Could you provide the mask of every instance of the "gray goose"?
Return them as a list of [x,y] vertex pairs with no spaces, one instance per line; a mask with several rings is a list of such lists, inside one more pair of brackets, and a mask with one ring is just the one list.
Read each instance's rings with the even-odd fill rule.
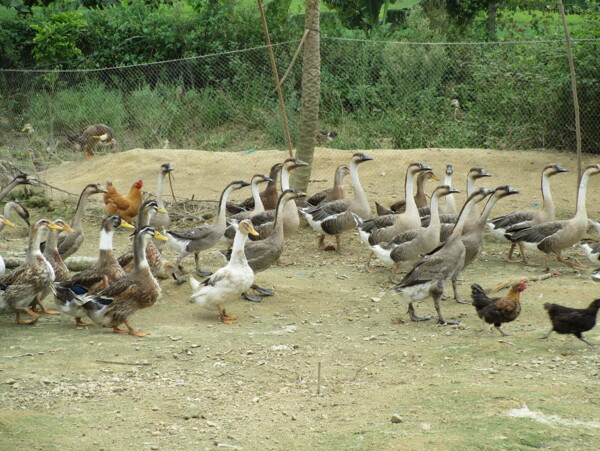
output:
[[505,197],[519,193],[519,191],[514,189],[508,185],[504,185],[495,189],[493,193],[489,198],[480,217],[471,226],[468,230],[464,230],[462,236],[463,245],[465,246],[465,257],[464,262],[460,271],[456,272],[452,278],[452,284],[455,301],[464,304],[471,304],[471,301],[461,299],[458,294],[457,281],[459,274],[463,270],[478,258],[483,249],[484,243],[484,232],[487,221],[492,210],[497,201]]
[[[296,189],[291,189],[283,192],[280,196],[276,211],[275,222],[273,231],[266,239],[258,241],[250,241],[245,244],[244,251],[249,265],[255,273],[261,272],[267,269],[275,263],[280,257],[284,248],[284,238],[283,215],[286,204],[305,196],[305,194]],[[255,291],[265,296],[271,296],[276,294],[272,291],[258,286],[254,284],[250,287]],[[247,300],[256,302],[260,302],[263,298],[245,293],[242,293]],[[222,253],[229,262],[232,254],[232,250],[222,251]]]
[[[441,244],[440,239],[441,224],[439,218],[439,203],[442,198],[451,194],[460,192],[447,185],[441,185],[436,188],[433,193],[431,199],[431,207],[432,219],[427,227],[408,230],[397,235],[389,242],[381,242],[370,247],[375,254],[383,263],[392,268],[392,275],[395,274],[400,266],[412,263],[420,258],[420,255],[427,254],[435,249]],[[392,279],[393,283],[398,283]]]
[[576,244],[585,237],[588,224],[586,205],[586,194],[590,177],[600,173],[600,164],[586,166],[581,176],[578,190],[575,215],[569,220],[546,222],[506,233],[508,239],[514,242],[522,243],[525,248],[537,250],[546,254],[546,271],[550,271],[549,264],[550,253],[556,255],[556,260],[575,269],[584,269],[581,265],[562,259],[562,251]]
[[[249,219],[256,215],[265,211],[264,205],[260,196],[259,185],[266,182],[271,182],[273,179],[262,174],[255,174],[251,180],[251,189],[254,202],[254,207],[252,210],[242,211],[228,217],[227,222],[239,222],[245,219]],[[228,243],[232,243],[236,233],[236,229],[233,225],[229,225],[226,229],[222,240]]]
[[[363,222],[358,224],[359,235],[362,241],[370,247],[378,243],[390,241],[399,233],[409,230],[421,227],[421,221],[419,213],[414,197],[414,177],[419,173],[425,171],[431,171],[432,168],[422,163],[414,162],[408,166],[405,177],[405,193],[406,205],[404,213],[381,216]],[[371,251],[368,256],[365,262],[365,267],[367,271],[371,272],[370,265],[370,261],[374,251]]]
[[[431,170],[429,171],[418,172],[416,184],[417,188],[414,198],[415,202],[419,211],[420,215],[429,214],[428,199],[425,188],[426,183],[429,181],[440,181]],[[406,200],[403,199],[391,205],[389,209],[388,209],[375,202],[376,207],[376,211],[379,216],[390,214],[400,214],[406,211]]]
[[212,247],[221,239],[226,228],[226,205],[228,197],[234,191],[250,185],[248,182],[239,180],[230,183],[223,191],[220,197],[217,216],[212,224],[206,224],[186,230],[181,231],[169,230],[167,233],[168,240],[167,245],[174,249],[178,254],[172,276],[180,284],[186,281],[181,277],[180,270],[180,262],[188,255],[193,253],[195,258],[195,265],[197,274],[201,277],[209,276],[213,272],[201,269],[199,259],[199,253]]
[[[166,209],[164,199],[164,190],[165,178],[175,169],[168,162],[161,165],[158,176],[156,201],[158,208],[162,211],[158,211],[151,217],[149,225],[158,230],[161,234],[165,235],[168,228],[170,227],[171,221],[169,214]],[[164,245],[164,241],[159,240],[156,247],[161,250]]]
[[[555,209],[550,188],[550,177],[560,173],[569,172],[557,164],[551,164],[543,167],[541,179],[542,205],[542,210],[520,210],[512,212],[508,214],[491,219],[487,225],[490,232],[493,237],[501,241],[510,242],[505,235],[508,231],[514,231],[526,227],[555,220]],[[529,264],[522,244],[513,242],[510,246],[508,254],[505,260],[508,262],[516,262],[511,258],[515,247],[519,245],[522,264]]]
[[358,172],[358,166],[362,163],[373,159],[364,154],[359,152],[354,154],[349,165],[352,184],[354,193],[354,197],[349,199],[342,199],[329,202],[313,207],[304,208],[300,210],[313,230],[319,234],[318,249],[326,249],[324,243],[325,235],[334,235],[336,239],[337,253],[343,253],[340,244],[340,236],[343,232],[351,230],[356,226],[356,217],[363,219],[370,217],[371,211],[366,194],[360,183]]
[[462,239],[462,233],[468,217],[474,205],[480,202],[493,192],[484,188],[478,188],[467,200],[460,213],[459,218],[450,237],[440,249],[431,254],[424,257],[417,261],[409,272],[393,289],[401,295],[403,301],[408,303],[408,312],[412,321],[424,321],[430,319],[430,316],[418,317],[415,312],[413,303],[424,300],[429,297],[433,298],[438,317],[438,324],[457,324],[459,321],[449,321],[444,318],[441,311],[440,304],[446,282],[454,276],[455,272],[460,271],[463,265],[466,251]]

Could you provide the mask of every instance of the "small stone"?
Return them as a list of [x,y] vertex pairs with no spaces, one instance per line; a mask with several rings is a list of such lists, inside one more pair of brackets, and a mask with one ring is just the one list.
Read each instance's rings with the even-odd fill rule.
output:
[[190,405],[186,410],[184,414],[183,413],[183,418],[187,420],[193,418],[199,418],[201,415],[200,409],[198,406],[194,405]]
[[403,423],[404,420],[403,417],[397,414],[393,414],[391,417],[391,423]]
[[10,385],[12,385],[16,383],[17,381],[14,379],[10,378],[5,380],[5,384]]

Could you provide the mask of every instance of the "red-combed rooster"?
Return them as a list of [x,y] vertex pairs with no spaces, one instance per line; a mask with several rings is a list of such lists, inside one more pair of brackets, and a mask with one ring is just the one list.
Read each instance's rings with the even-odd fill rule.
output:
[[106,211],[108,215],[118,214],[122,219],[131,224],[134,217],[136,217],[140,206],[142,202],[142,195],[141,191],[143,184],[142,180],[139,180],[132,185],[128,194],[124,195],[117,192],[110,180],[107,180],[106,187],[108,192],[104,196],[104,202],[106,207]]
[[600,308],[600,299],[595,299],[588,307],[584,309],[573,308],[551,303],[544,303],[544,309],[548,311],[552,324],[552,329],[542,338],[545,339],[554,331],[560,334],[573,334],[580,340],[591,346],[595,346],[583,338],[582,333],[590,330],[595,326],[597,313]]
[[487,296],[484,290],[480,285],[476,284],[471,285],[472,293],[471,292],[472,303],[476,309],[478,316],[488,324],[493,324],[496,328],[503,336],[508,336],[501,328],[501,324],[513,321],[518,317],[521,311],[520,293],[526,289],[526,282],[520,282],[513,285],[505,296],[491,298]]

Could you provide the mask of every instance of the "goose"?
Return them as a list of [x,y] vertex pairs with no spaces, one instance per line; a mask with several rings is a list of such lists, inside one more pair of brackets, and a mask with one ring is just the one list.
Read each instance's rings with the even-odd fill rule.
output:
[[[30,229],[25,259],[24,263],[0,279],[0,310],[11,310],[16,312],[16,319],[18,324],[34,324],[40,316],[29,308],[32,302],[40,296],[54,282],[54,271],[40,250],[40,241],[47,229],[54,229],[58,227],[47,219],[41,219],[32,225]],[[29,320],[24,320],[19,316],[25,312],[34,318]]]
[[[264,205],[260,196],[259,185],[266,182],[270,182],[273,180],[263,174],[255,174],[251,180],[251,189],[254,200],[254,207],[252,210],[242,211],[228,217],[226,221],[230,223],[236,222],[236,223],[244,219],[249,219],[256,215],[265,211]],[[227,243],[232,243],[235,235],[235,229],[231,224],[226,229],[222,240]]]
[[[487,225],[491,235],[498,240],[506,242],[510,242],[505,235],[508,231],[513,231],[525,227],[555,220],[555,208],[551,193],[550,186],[551,177],[557,174],[568,172],[567,170],[557,164],[551,164],[544,167],[541,175],[542,209],[538,211],[534,210],[518,210],[502,216],[496,217],[490,220]],[[529,264],[528,260],[525,254],[523,245],[519,243],[511,243],[509,251],[505,261],[510,262],[517,262],[512,257],[515,246],[519,245],[521,257],[521,263],[525,264]]]
[[[420,215],[429,214],[428,199],[425,189],[425,186],[428,181],[440,181],[431,170],[427,171],[422,171],[418,173],[416,182],[417,190],[414,197],[415,203],[419,211]],[[390,214],[397,214],[404,213],[406,208],[406,200],[403,199],[391,205],[389,209],[387,209],[375,201],[376,211],[379,216]]]
[[[150,334],[143,332],[137,332],[130,325],[128,321],[129,317],[138,310],[152,306],[161,294],[161,289],[159,283],[152,274],[146,258],[145,248],[151,238],[167,241],[166,237],[162,235],[153,227],[145,226],[138,231],[134,237],[134,268],[130,273],[114,282],[97,293],[84,295],[80,298],[75,296],[75,302],[79,303],[93,322],[102,326],[111,327],[115,333],[127,333],[134,336],[143,337]],[[120,324],[125,324],[127,330],[119,329]]]
[[600,223],[592,220],[588,218],[588,222],[592,225],[598,234],[600,235]]
[[464,262],[461,269],[455,273],[451,279],[455,301],[462,304],[471,304],[471,301],[461,299],[458,293],[457,280],[460,273],[463,270],[476,260],[482,252],[484,244],[484,231],[490,214],[497,201],[505,197],[519,193],[519,191],[506,184],[495,189],[486,203],[482,213],[478,219],[469,229],[463,230],[462,241],[465,248],[465,255]]
[[458,324],[459,321],[446,320],[441,313],[440,300],[442,298],[446,281],[452,278],[454,274],[462,268],[465,255],[465,247],[462,241],[462,233],[468,217],[473,206],[483,200],[494,191],[483,188],[479,188],[468,198],[459,214],[459,218],[450,237],[440,249],[433,253],[422,258],[416,262],[400,283],[393,288],[402,297],[402,301],[408,303],[408,312],[412,321],[424,321],[430,319],[430,316],[416,316],[413,304],[429,297],[433,298],[438,317],[438,324]]
[[590,177],[600,174],[600,164],[586,166],[581,176],[577,195],[575,216],[568,220],[546,222],[506,233],[508,239],[514,242],[522,243],[525,248],[543,251],[546,255],[546,271],[550,271],[549,264],[550,254],[555,254],[558,262],[568,265],[573,269],[582,269],[585,268],[562,258],[562,251],[574,245],[585,237],[588,224],[586,205],[586,194]]
[[[138,230],[148,225],[156,214],[163,214],[167,211],[158,206],[157,200],[150,199],[142,203],[138,211],[137,220],[137,228]],[[146,247],[146,258],[151,269],[152,274],[155,276],[162,266],[162,259],[161,252],[151,239]],[[117,258],[118,262],[126,272],[130,272],[133,268],[134,260],[134,252],[132,250],[123,254]]]
[[343,181],[344,181],[344,177],[350,174],[350,168],[346,165],[341,165],[336,168],[334,176],[334,183],[333,187],[318,192],[306,199],[306,207],[315,206],[319,205],[319,204],[341,199],[345,197]]
[[[439,209],[440,213],[445,214],[454,215],[458,215],[458,210],[455,198],[452,194],[448,194],[450,195],[444,197],[445,203],[440,204]],[[452,176],[454,172],[452,164],[447,164],[445,172],[444,183],[445,185],[452,186]]]
[[[254,229],[260,234],[257,236],[251,235],[249,238],[254,241],[264,239],[269,236],[273,229],[275,214],[274,208],[253,216],[251,219]],[[295,204],[287,203],[285,207],[283,217],[284,233],[287,238],[298,229],[300,221],[298,209]],[[281,192],[290,189],[290,180],[291,172],[298,167],[309,165],[296,158],[288,158],[283,163],[281,168],[280,183]]]
[[[433,169],[422,163],[416,162],[410,164],[407,169],[405,177],[405,193],[406,205],[404,213],[376,217],[376,218],[361,222],[357,218],[359,235],[362,241],[369,247],[381,242],[391,241],[398,233],[412,229],[416,229],[421,227],[421,221],[417,206],[414,197],[414,177],[419,173],[425,171],[430,171]],[[373,255],[373,251],[371,250],[365,262],[365,267],[368,272],[374,271],[370,267],[370,261]]]
[[209,278],[202,283],[198,282],[193,276],[189,278],[192,289],[191,301],[207,309],[218,310],[221,322],[228,324],[235,322],[238,316],[226,313],[226,308],[228,304],[250,288],[254,279],[254,274],[252,269],[248,264],[244,251],[244,246],[248,238],[248,234],[257,234],[250,220],[246,219],[235,225],[237,229],[231,253],[231,257],[227,265],[219,269]]
[[[164,186],[165,178],[171,174],[175,169],[168,162],[162,164],[159,171],[158,178],[156,201],[158,208],[162,211],[156,211],[150,220],[149,225],[158,230],[162,235],[166,235],[166,230],[171,226],[171,220],[168,212],[167,212],[164,200]],[[165,243],[160,240],[156,244],[156,247],[161,251]]]
[[[276,163],[271,168],[269,174],[270,182],[268,182],[267,187],[260,194],[262,203],[265,210],[272,210],[276,208],[278,197],[279,196],[277,186],[278,179],[283,163]],[[236,214],[242,211],[250,211],[255,208],[255,202],[253,196],[250,197],[237,204],[230,202],[227,205],[227,211],[233,214]]]
[[83,212],[88,198],[91,195],[102,193],[106,193],[107,191],[101,184],[97,183],[95,184],[88,184],[82,191],[79,197],[75,213],[72,219],[69,223],[73,231],[72,233],[61,233],[58,237],[57,248],[63,260],[77,252],[81,246],[84,240],[84,233],[82,223]]
[[118,215],[105,216],[102,222],[99,241],[99,254],[97,262],[92,267],[77,273],[64,281],[55,283],[55,303],[59,312],[75,317],[77,326],[87,326],[93,323],[84,322],[80,319],[86,314],[84,309],[75,301],[76,297],[94,293],[103,289],[115,281],[125,276],[125,272],[113,255],[113,236],[118,227],[134,229],[134,226],[126,222]]
[[[0,230],[1,230],[6,226],[12,227],[16,227],[16,225],[8,220],[7,218],[2,215],[0,215]],[[6,270],[6,266],[4,260],[0,254],[0,277],[4,276]],[[4,248],[4,246],[0,245],[0,248]]]
[[0,201],[2,201],[16,186],[21,185],[31,185],[34,179],[30,178],[27,173],[22,173],[16,175],[7,186],[3,188],[0,192]]
[[313,230],[319,233],[318,248],[325,249],[324,240],[326,234],[336,236],[337,252],[343,254],[340,244],[340,235],[345,231],[353,229],[356,225],[356,221],[355,217],[361,218],[362,221],[370,216],[371,211],[366,194],[360,183],[358,172],[358,167],[361,163],[373,160],[371,157],[359,152],[354,154],[349,165],[351,178],[354,194],[353,199],[342,199],[329,202],[313,207],[303,208],[299,210],[304,216]]
[[[22,218],[29,227],[31,222],[29,221],[30,217],[29,211],[22,205],[18,202],[10,201],[5,204],[3,217],[10,220],[12,210],[15,210],[17,212],[18,216]],[[0,222],[0,231],[5,227],[4,223]]]
[[[264,271],[274,264],[280,257],[284,248],[284,237],[283,216],[286,203],[292,202],[305,196],[305,194],[296,189],[291,189],[285,191],[280,195],[276,211],[273,231],[265,240],[255,241],[250,241],[245,244],[244,251],[249,265],[255,274]],[[275,294],[273,291],[262,288],[255,284],[250,287],[255,291],[266,296],[271,296]],[[248,301],[258,302],[263,301],[261,297],[244,292],[243,295]],[[232,249],[221,252],[228,261],[231,259]]]
[[168,240],[167,245],[174,249],[178,254],[172,275],[179,284],[184,282],[180,274],[180,263],[186,256],[192,253],[194,254],[196,270],[197,274],[201,277],[205,277],[213,273],[209,271],[201,269],[199,261],[199,253],[212,247],[220,240],[223,235],[226,228],[226,205],[228,197],[234,191],[250,185],[248,182],[237,180],[228,184],[221,194],[219,202],[217,215],[213,223],[199,226],[191,229],[180,231],[171,230],[167,231]]
[[[409,230],[396,235],[391,241],[378,243],[372,246],[371,249],[378,258],[387,266],[391,266],[392,270],[392,275],[395,274],[400,266],[412,263],[419,259],[420,255],[427,254],[435,249],[441,244],[440,239],[440,234],[441,224],[439,218],[439,205],[440,199],[453,193],[458,193],[459,191],[447,185],[441,185],[436,188],[433,193],[431,199],[431,209],[432,219],[427,228],[418,228]],[[393,283],[399,283],[392,278],[391,278]]]

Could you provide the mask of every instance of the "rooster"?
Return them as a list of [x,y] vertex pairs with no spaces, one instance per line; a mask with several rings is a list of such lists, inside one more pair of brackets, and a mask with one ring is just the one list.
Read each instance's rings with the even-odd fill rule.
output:
[[597,313],[600,307],[600,299],[595,299],[586,309],[581,309],[573,308],[551,303],[545,303],[543,308],[547,311],[552,323],[552,329],[541,339],[547,339],[553,331],[562,334],[572,334],[585,343],[593,347],[594,345],[583,338],[582,333],[590,330],[595,326]]
[[142,180],[139,180],[132,185],[130,190],[127,195],[120,194],[113,185],[111,180],[107,180],[106,187],[108,192],[104,195],[103,199],[106,207],[106,211],[108,215],[118,214],[124,220],[129,223],[132,223],[133,218],[137,216],[139,208],[142,202],[142,195],[141,191],[143,184]]
[[471,285],[471,291],[472,303],[476,310],[479,317],[489,324],[493,324],[503,337],[508,335],[501,329],[501,324],[513,321],[518,317],[521,312],[520,293],[526,289],[526,282],[520,282],[513,285],[505,296],[489,298],[480,285],[476,284]]

